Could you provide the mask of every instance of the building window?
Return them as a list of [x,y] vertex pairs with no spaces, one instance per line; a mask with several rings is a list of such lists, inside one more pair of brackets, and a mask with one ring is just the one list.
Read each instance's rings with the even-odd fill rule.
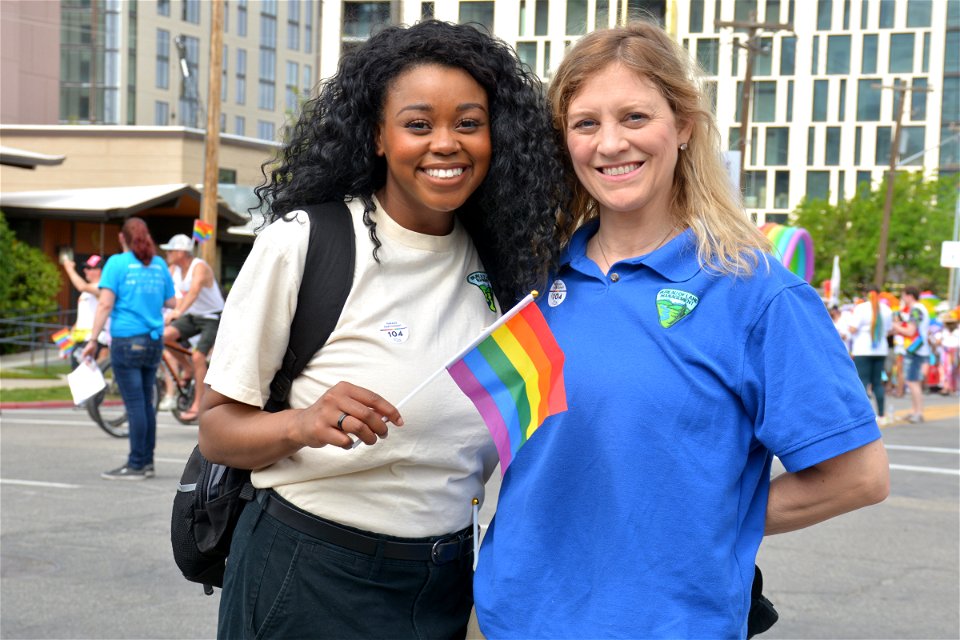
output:
[[235,120],[234,133],[239,136],[245,136],[245,116],[235,116]]
[[927,98],[927,79],[923,78],[914,78],[912,82],[910,119],[916,121],[921,121],[926,120]]
[[951,30],[946,33],[944,56],[944,74],[950,74],[960,73],[960,30]]
[[780,0],[766,0],[765,13],[765,22],[779,22],[781,4]]
[[719,39],[703,38],[697,41],[696,50],[697,60],[706,75],[716,76],[718,72]]
[[776,81],[759,81],[754,83],[754,99],[753,122],[772,122],[775,120],[776,106]]
[[785,127],[768,127],[766,131],[765,154],[765,165],[787,165],[789,158],[789,128]]
[[261,9],[260,24],[259,74],[258,89],[258,108],[273,111],[276,106],[275,88],[276,84],[276,39],[277,35],[276,4],[264,2]]
[[856,190],[859,191],[861,187],[861,185],[865,185],[865,189],[869,190],[871,186],[872,182],[872,173],[869,171],[856,171]]
[[840,164],[841,127],[827,127],[826,131],[825,152],[825,165],[830,166],[836,166]]
[[812,74],[817,75],[820,73],[819,68],[820,44],[820,36],[818,35],[813,37],[811,68]]
[[274,124],[268,121],[258,120],[257,123],[257,137],[263,140],[274,141]]
[[910,160],[902,163],[911,166],[923,166],[923,154],[921,153],[925,147],[925,126],[904,126],[901,131],[901,148],[903,151],[900,155],[900,161]]
[[905,34],[892,34],[890,42],[889,65],[889,73],[899,73],[904,72],[909,73],[913,71],[914,49],[914,34],[909,33]]
[[390,2],[345,2],[343,9],[343,35],[347,38],[354,38],[367,39],[376,27],[390,23]]
[[859,79],[858,84],[857,120],[861,122],[870,121],[879,121],[880,117],[881,93],[879,86],[879,79]]
[[846,104],[847,81],[845,78],[840,80],[839,89],[838,111],[837,120],[841,122],[845,120]]
[[862,127],[858,126],[855,129],[854,161],[854,165],[861,165],[862,136]]
[[182,0],[182,19],[183,21],[195,24],[200,24],[200,0]]
[[795,61],[796,43],[797,39],[794,35],[781,38],[780,75],[792,76],[795,72]]
[[167,30],[157,29],[156,64],[156,72],[155,87],[161,89],[169,89],[170,67],[170,35]]
[[851,35],[838,35],[836,36],[828,36],[827,47],[827,56],[826,73],[834,75],[849,75],[850,69]]
[[789,171],[775,171],[775,178],[774,208],[779,209],[789,209]]
[[300,0],[288,0],[286,4],[287,8],[287,48],[294,51],[298,51],[300,47]]
[[766,37],[760,39],[760,49],[757,53],[754,60],[755,64],[754,69],[754,74],[758,76],[770,76],[772,72],[772,60],[773,38]]
[[[689,16],[688,31],[691,33],[702,33],[704,29],[704,0],[690,0],[689,7]],[[584,13],[586,12],[586,8],[584,6]]]
[[807,145],[807,165],[809,166],[814,164],[815,150],[815,128],[811,126],[808,128]]
[[889,162],[891,143],[891,127],[878,127],[876,133],[875,157],[874,164],[879,165],[887,165]]
[[313,0],[304,0],[304,52],[309,54],[313,52],[313,19],[314,7]]
[[307,65],[305,64],[303,68],[303,72],[302,91],[304,95],[309,98],[311,96],[313,87],[312,73],[312,69],[311,65]]
[[895,15],[895,4],[896,0],[880,0],[879,28],[893,28]]
[[493,33],[494,17],[494,2],[490,0],[476,1],[478,0],[462,0],[459,4],[459,15],[458,22],[462,24],[471,23],[476,23],[485,27],[488,32]]
[[827,120],[829,84],[827,80],[814,80],[814,86],[812,116],[812,121],[817,122],[823,122]]
[[933,0],[908,0],[907,9],[907,28],[914,28],[931,27],[931,11],[933,4]]
[[861,21],[860,26],[861,30],[866,30],[868,26],[868,22],[869,10],[871,0],[861,0]]
[[157,0],[157,14],[163,16],[170,17],[170,0]]
[[243,49],[237,49],[236,70],[236,77],[235,100],[238,105],[245,105],[247,64],[247,52]]
[[421,3],[421,20],[429,20],[435,18],[435,3],[432,1],[425,1]]
[[955,167],[960,164],[960,143],[955,139],[947,143],[947,138],[951,138],[957,133],[948,127],[941,128],[940,139],[942,143],[940,147],[939,160],[939,166],[943,168],[950,167]]
[[155,113],[154,124],[157,126],[170,126],[170,114],[169,103],[164,101],[155,101]]
[[226,133],[226,125],[227,117],[225,113],[221,113],[219,116],[219,133]]
[[794,87],[794,81],[790,79],[787,83],[787,92],[786,119],[787,122],[792,122],[793,118]]
[[817,5],[817,30],[828,31],[832,29],[832,0],[818,0]]
[[830,173],[827,171],[808,171],[806,178],[806,197],[810,200],[821,199],[826,201],[829,197],[829,185]]
[[518,42],[516,47],[517,55],[521,62],[531,70],[535,70],[537,68],[536,64],[537,60],[537,42]]
[[749,171],[745,172],[744,206],[748,208],[761,208],[766,207],[766,171]]
[[238,0],[237,7],[237,32],[239,36],[244,37],[247,35],[247,19],[248,15],[247,8],[247,0]]
[[877,69],[878,36],[875,34],[863,36],[861,73],[868,74],[876,73]]
[[299,113],[299,65],[295,62],[287,61],[286,67],[285,104],[287,110],[293,114]]
[[223,45],[222,50],[221,94],[221,102],[228,102],[228,66],[229,62],[228,49],[227,45]]
[[846,31],[850,29],[851,0],[843,0],[843,30]]
[[182,50],[180,54],[187,63],[188,77],[183,78],[181,93],[179,103],[179,122],[183,126],[196,128],[199,124],[199,111],[200,107],[199,86],[199,39],[191,36],[177,36]]
[[941,107],[941,121],[943,124],[960,122],[960,76],[943,77],[943,87]]

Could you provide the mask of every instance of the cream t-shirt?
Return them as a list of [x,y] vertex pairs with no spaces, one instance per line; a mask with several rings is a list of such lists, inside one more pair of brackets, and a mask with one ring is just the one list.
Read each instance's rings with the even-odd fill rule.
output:
[[[486,280],[470,275],[484,272],[474,245],[459,222],[448,236],[423,235],[403,228],[386,215],[379,203],[372,216],[381,245],[376,263],[368,229],[362,222],[362,202],[347,203],[353,216],[357,248],[354,282],[338,323],[327,342],[291,386],[290,407],[307,408],[341,379],[369,389],[396,404],[500,316],[492,297],[473,282]],[[471,499],[483,499],[484,484],[498,463],[493,441],[474,406],[445,372],[400,408],[404,427],[391,426],[388,438],[370,446],[362,444],[350,452],[336,447],[306,448],[251,475],[257,488],[272,487],[287,500],[316,515],[365,530],[403,537],[439,536],[466,527],[471,521]],[[287,344],[308,244],[309,216],[301,211],[294,220],[278,220],[260,233],[226,301],[210,368],[204,381],[218,392],[243,403],[263,407],[269,396],[269,385],[280,364]]]

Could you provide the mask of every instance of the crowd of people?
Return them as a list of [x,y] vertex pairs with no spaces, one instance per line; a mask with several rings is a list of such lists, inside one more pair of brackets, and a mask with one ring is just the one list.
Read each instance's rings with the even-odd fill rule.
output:
[[[154,475],[155,416],[146,405],[165,341],[195,338],[193,364],[201,451],[211,461],[251,470],[257,497],[246,505],[233,539],[219,610],[219,637],[463,637],[474,609],[479,632],[496,639],[563,636],[747,637],[755,633],[756,557],[764,536],[793,531],[881,501],[889,491],[888,464],[879,428],[902,379],[911,399],[910,422],[923,421],[922,388],[936,356],[941,392],[957,393],[957,315],[931,319],[917,288],[905,287],[897,309],[875,288],[850,307],[826,309],[814,289],[770,257],[770,245],[745,214],[722,165],[717,122],[693,60],[661,27],[645,21],[589,33],[566,52],[547,94],[510,47],[472,26],[429,21],[384,29],[341,58],[337,71],[304,106],[257,193],[269,216],[225,301],[210,266],[195,257],[189,236],[170,238],[165,265],[142,219],[130,218],[121,233],[124,254],[87,260],[87,280],[65,263],[70,279],[87,297],[90,336],[99,335],[111,319],[113,365],[130,420],[129,459],[104,479],[140,479]],[[474,571],[473,509],[497,463],[496,448],[478,412],[451,380],[443,378],[401,408],[394,403],[533,288],[556,293],[537,302],[565,356],[564,377],[569,409],[547,419],[510,465]],[[355,263],[346,303],[330,337],[291,384],[286,410],[265,410],[286,351],[306,259],[311,218],[302,206],[341,204],[352,220]],[[787,471],[770,479],[775,455]]]
[[912,423],[923,422],[923,396],[927,393],[957,395],[960,383],[960,309],[949,309],[945,303],[928,304],[926,300],[938,300],[927,292],[922,292],[915,286],[903,286],[900,298],[880,292],[877,286],[869,286],[865,297],[843,306],[833,305],[829,310],[834,325],[855,363],[862,383],[875,402],[877,415],[882,424],[891,424],[894,417],[887,412],[887,397],[908,397],[911,408],[905,419]]

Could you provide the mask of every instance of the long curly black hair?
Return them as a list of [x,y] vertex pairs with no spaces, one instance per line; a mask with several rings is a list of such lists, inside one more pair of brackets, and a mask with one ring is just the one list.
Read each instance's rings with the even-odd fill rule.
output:
[[466,70],[486,91],[490,110],[491,164],[485,180],[456,213],[477,246],[503,307],[545,283],[547,271],[556,263],[558,252],[556,212],[564,193],[563,171],[540,82],[518,59],[511,47],[471,26],[430,20],[408,27],[390,26],[370,37],[362,46],[341,58],[336,75],[321,85],[318,96],[308,101],[276,159],[263,165],[265,182],[255,190],[261,205],[268,204],[269,223],[304,205],[359,197],[365,206],[364,221],[369,229],[375,258],[380,245],[370,213],[375,210],[372,195],[386,183],[386,161],[376,154],[375,142],[386,96],[393,80],[409,68],[426,64],[437,64]]

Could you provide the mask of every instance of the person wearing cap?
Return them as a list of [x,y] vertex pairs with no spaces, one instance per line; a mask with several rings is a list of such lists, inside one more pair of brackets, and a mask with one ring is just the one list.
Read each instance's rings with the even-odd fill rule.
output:
[[[76,264],[71,258],[64,256],[62,265],[73,286],[80,293],[77,303],[77,314],[72,333],[73,341],[79,344],[90,339],[99,296],[99,284],[103,263],[103,259],[100,255],[92,254],[84,262],[82,267],[84,274],[80,275],[76,268]],[[108,340],[104,330],[98,338],[99,345],[108,345]]]
[[204,389],[203,381],[207,368],[207,358],[214,344],[224,304],[224,299],[211,267],[203,260],[193,256],[194,241],[185,234],[176,234],[168,242],[159,246],[167,253],[167,261],[171,268],[171,274],[181,294],[174,309],[165,318],[167,325],[164,331],[164,340],[177,341],[199,335],[200,339],[193,349],[191,358],[194,370],[195,392],[192,406],[181,415],[181,419],[189,421],[197,418]]

